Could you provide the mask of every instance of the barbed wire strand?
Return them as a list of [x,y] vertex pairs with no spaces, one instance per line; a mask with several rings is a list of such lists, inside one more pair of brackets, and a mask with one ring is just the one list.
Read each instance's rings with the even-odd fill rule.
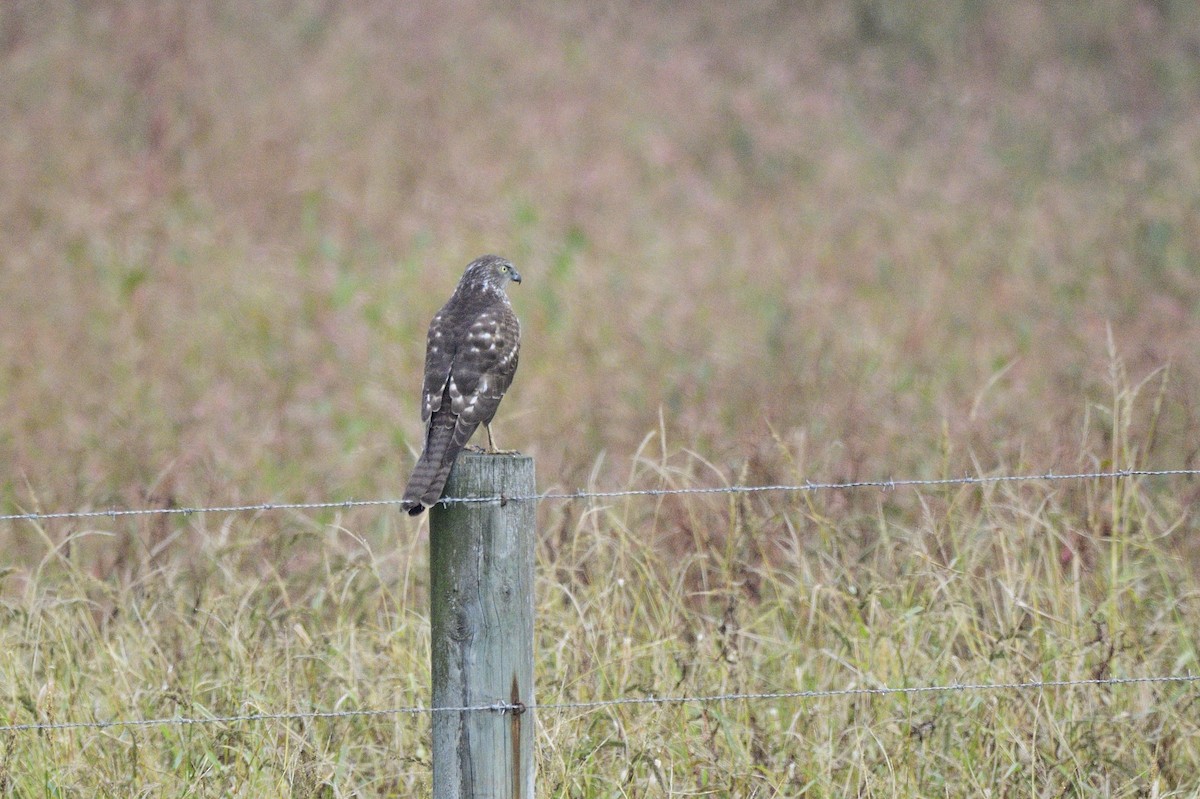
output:
[[[769,492],[809,492],[874,488],[889,490],[917,487],[938,487],[1003,483],[1108,479],[1125,479],[1139,477],[1200,476],[1200,469],[1124,469],[1108,471],[953,477],[929,479],[893,479],[748,486],[744,485],[601,491],[548,492],[530,495],[470,497],[447,497],[440,499],[441,504],[503,503],[524,501],[606,499],[626,497],[721,494],[743,494]],[[346,509],[370,506],[392,506],[401,504],[402,499],[385,499],[243,504],[239,505],[91,510],[0,514],[0,521],[33,521],[161,515],[190,515],[212,513],[224,514],[305,510]]]
[[732,693],[691,696],[662,696],[628,697],[589,701],[538,703],[516,705],[502,701],[487,705],[434,708],[415,706],[385,709],[326,711],[271,712],[202,717],[172,717],[107,721],[80,721],[46,722],[0,725],[0,733],[81,729],[104,729],[121,727],[177,726],[341,718],[479,712],[506,713],[531,711],[596,710],[618,706],[657,705],[795,699],[816,699],[850,697],[1014,690],[1043,690],[1065,688],[1175,683],[1190,684],[1200,682],[1200,675],[1151,676],[989,683],[965,683],[904,687],[868,687],[780,692]]

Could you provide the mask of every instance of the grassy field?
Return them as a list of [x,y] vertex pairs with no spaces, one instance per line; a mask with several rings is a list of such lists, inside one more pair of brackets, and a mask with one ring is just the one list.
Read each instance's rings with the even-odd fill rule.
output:
[[[398,497],[420,442],[417,396],[426,325],[471,257],[493,250],[513,259],[526,279],[510,293],[525,328],[521,370],[495,424],[499,443],[536,456],[541,490],[647,488],[1200,466],[1200,9],[1183,0],[924,4],[908,2],[532,4],[441,3],[13,2],[0,7],[0,514],[119,507],[168,507]],[[1200,672],[1200,481],[1184,477],[546,503],[539,510],[538,701],[1173,675]],[[427,544],[423,523],[379,508],[0,523],[0,725],[287,711],[380,709],[425,704],[428,695]],[[538,795],[550,797],[1198,796],[1200,788],[1200,694],[1194,682],[548,710],[538,715]],[[13,797],[420,796],[429,794],[428,718],[386,715],[201,725],[0,732],[0,791]]]

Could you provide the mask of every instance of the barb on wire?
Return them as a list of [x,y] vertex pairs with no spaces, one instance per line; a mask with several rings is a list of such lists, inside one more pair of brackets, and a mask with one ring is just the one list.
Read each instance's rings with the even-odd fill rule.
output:
[[[669,489],[636,489],[601,492],[580,491],[568,493],[546,493],[533,497],[508,498],[510,502],[515,499],[546,499],[569,500],[591,498],[611,498],[642,495],[655,496],[686,494],[752,493],[761,492],[808,492],[870,488],[889,490],[908,487],[938,487],[1013,482],[1049,481],[1166,476],[1200,476],[1200,469],[1144,470],[1123,470],[1059,474],[1053,473],[1016,475],[973,476],[927,479],[896,479],[773,485],[700,487]],[[442,502],[478,502],[495,501],[494,498],[443,499]]]
[[[808,482],[801,484],[745,485],[601,491],[547,492],[533,495],[470,497],[442,497],[440,504],[502,503],[527,501],[601,499],[643,496],[726,494],[741,494],[771,492],[809,492],[877,488],[891,491],[898,488],[937,487],[1002,483],[1099,479],[1125,479],[1137,477],[1200,476],[1200,469],[1125,469],[1109,471],[956,477],[928,479],[896,479],[835,482]],[[1,514],[0,521],[34,521],[160,515],[191,515],[209,513],[259,513],[292,510],[346,509],[369,506],[399,506],[402,499],[380,499],[181,507],[63,511]]]
[[813,699],[989,691],[1010,691],[1168,683],[1189,684],[1200,682],[1200,675],[1151,676],[989,683],[964,683],[903,687],[860,687],[782,692],[735,693],[688,696],[662,696],[626,697],[589,701],[538,703],[518,706],[502,700],[491,704],[470,706],[429,708],[419,706],[364,710],[257,713],[204,717],[173,717],[103,721],[70,721],[0,725],[0,733],[129,727],[174,726],[245,723],[261,721],[286,721],[304,719],[340,719],[344,718],[479,712],[501,713],[536,710],[547,711],[577,710],[592,711],[617,706],[631,706],[796,699]]
[[1200,675],[1159,676],[989,683],[956,683],[941,685],[902,687],[862,687],[784,692],[719,694],[700,696],[684,696],[620,698],[603,700],[538,704],[527,707],[534,710],[561,710],[578,709],[589,710],[622,705],[668,704],[791,699],[804,699],[984,691],[1050,689],[1061,688],[1107,686],[1153,683],[1200,683]]
[[256,722],[261,721],[285,721],[307,719],[331,719],[404,715],[423,715],[436,713],[491,712],[507,712],[511,707],[505,703],[500,702],[489,705],[436,708],[414,706],[393,708],[335,711],[296,711],[249,713],[219,716],[191,717],[170,717],[100,721],[37,722],[0,725],[0,733],[13,732],[66,730],[73,729],[103,729],[121,727],[178,726]]

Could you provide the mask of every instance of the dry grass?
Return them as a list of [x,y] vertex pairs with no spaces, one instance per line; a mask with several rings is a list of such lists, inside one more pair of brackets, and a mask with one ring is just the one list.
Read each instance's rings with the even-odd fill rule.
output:
[[[1120,490],[1100,481],[1070,490],[1032,485],[975,487],[928,495],[897,491],[864,513],[846,509],[839,495],[647,503],[636,498],[605,506],[554,505],[546,515],[539,558],[537,699],[542,703],[647,696],[1165,675],[1196,670],[1200,596],[1184,561],[1167,553],[1184,517],[1128,483]],[[220,715],[295,709],[374,709],[421,704],[427,695],[426,549],[417,537],[396,548],[395,514],[373,518],[313,520],[189,519],[172,536],[199,542],[189,559],[143,553],[134,579],[95,575],[81,530],[27,575],[9,574],[0,645],[10,719],[46,721]],[[539,783],[545,796],[731,796],[1004,794],[1126,796],[1191,796],[1200,759],[1195,688],[1180,684],[619,707],[539,711]],[[395,716],[8,734],[0,762],[0,781],[10,795],[403,796],[429,794],[428,719]],[[668,485],[706,484],[708,466],[682,455],[638,463]],[[1100,535],[1087,516],[1113,518],[1120,534]]]
[[[415,406],[424,327],[469,258],[492,249],[514,258],[527,279],[513,294],[526,331],[521,371],[496,427],[503,443],[536,455],[542,487],[695,485],[1129,467],[1195,467],[1200,388],[1200,17],[1191,2],[944,4],[936,14],[918,3],[584,4],[498,8],[479,3],[65,3],[8,2],[0,16],[0,510],[27,510],[396,496],[420,434]],[[670,691],[685,693],[1175,673],[1196,669],[1198,543],[1191,481],[903,492],[545,506],[541,516],[539,694],[544,701]],[[391,511],[4,526],[0,663],[9,722],[414,704],[426,696],[425,551],[418,529]],[[1045,795],[1182,797],[1200,790],[1194,689],[1143,688],[648,708],[541,717],[540,781],[547,796]],[[420,795],[429,777],[424,722],[397,719],[7,735],[0,750],[0,784],[10,796]]]

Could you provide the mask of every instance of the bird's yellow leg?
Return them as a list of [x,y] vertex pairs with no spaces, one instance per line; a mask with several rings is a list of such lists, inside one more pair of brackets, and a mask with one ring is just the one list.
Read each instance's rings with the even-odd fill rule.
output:
[[488,447],[486,448],[473,444],[469,444],[464,447],[465,450],[485,454],[499,454],[494,445],[490,427],[490,423],[484,423],[485,430],[488,438]]
[[516,450],[500,450],[495,446],[493,437],[490,426],[490,423],[485,423],[485,428],[488,438],[488,449],[486,450],[487,454],[502,455],[514,455],[521,454]]

